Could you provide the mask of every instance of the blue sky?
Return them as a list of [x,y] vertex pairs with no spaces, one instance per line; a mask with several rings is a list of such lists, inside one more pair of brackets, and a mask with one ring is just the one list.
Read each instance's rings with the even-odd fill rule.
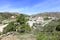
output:
[[0,0],[0,12],[19,12],[28,14],[32,14],[44,12],[60,12],[60,0]]

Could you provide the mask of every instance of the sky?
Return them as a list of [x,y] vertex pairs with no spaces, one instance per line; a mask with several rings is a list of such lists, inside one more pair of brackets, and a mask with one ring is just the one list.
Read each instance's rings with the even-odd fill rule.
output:
[[60,12],[60,0],[0,0],[0,12],[18,12],[28,14],[35,14],[43,12]]

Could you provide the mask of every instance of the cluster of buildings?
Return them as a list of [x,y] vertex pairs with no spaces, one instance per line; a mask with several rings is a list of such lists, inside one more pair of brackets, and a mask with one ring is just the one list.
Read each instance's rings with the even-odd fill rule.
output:
[[[57,19],[55,18],[57,17],[49,17],[48,16],[49,20],[45,20],[43,19],[47,17],[35,17],[29,16],[31,17],[26,17],[28,18],[28,22],[27,23],[31,26],[29,27],[33,27],[35,30],[37,27],[41,27],[40,28],[45,26],[47,24],[53,20]],[[8,23],[5,25],[0,26],[0,29],[1,33],[3,29],[6,25],[7,27],[7,24],[10,22],[15,20],[16,19],[8,21],[7,20],[3,20],[2,22],[3,24],[6,23]],[[13,15],[11,18],[15,18]]]
[[53,20],[57,19],[55,18],[57,17],[49,17],[48,16],[49,20],[45,20],[43,19],[47,17],[30,17],[28,23],[30,26],[31,28],[32,26],[35,30],[37,26],[39,26],[43,27],[47,24]]

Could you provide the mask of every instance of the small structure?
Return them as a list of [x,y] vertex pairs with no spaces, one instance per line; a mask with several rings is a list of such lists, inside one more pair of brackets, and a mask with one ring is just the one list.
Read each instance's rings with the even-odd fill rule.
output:
[[11,16],[11,18],[15,18],[15,16]]

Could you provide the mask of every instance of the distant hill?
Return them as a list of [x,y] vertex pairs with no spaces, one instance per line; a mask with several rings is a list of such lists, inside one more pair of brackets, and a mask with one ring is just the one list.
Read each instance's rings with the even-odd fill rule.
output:
[[18,16],[20,14],[16,12],[0,12],[0,19],[5,18],[10,18],[12,16]]
[[[37,16],[35,17],[43,16],[47,16],[56,17],[60,17],[60,12],[42,12],[44,13],[39,13],[31,15],[24,14],[24,15],[29,16]],[[0,19],[4,18],[2,19],[6,18],[7,19],[11,17],[12,16],[17,16],[21,14],[22,14],[24,13],[12,12],[0,12]]]
[[60,17],[60,12],[43,12],[45,13],[40,13],[32,15],[30,16],[38,16],[36,17],[41,16],[47,16],[56,17]]

